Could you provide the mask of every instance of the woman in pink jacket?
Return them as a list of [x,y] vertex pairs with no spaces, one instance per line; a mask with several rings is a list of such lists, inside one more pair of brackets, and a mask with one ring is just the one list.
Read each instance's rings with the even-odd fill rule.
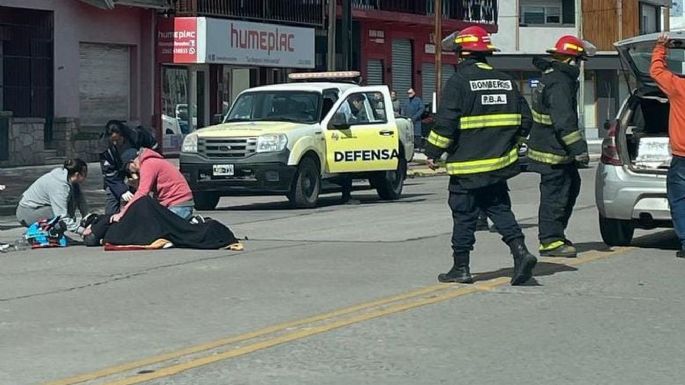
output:
[[143,148],[139,154],[129,165],[130,172],[139,174],[138,188],[133,197],[120,213],[111,216],[111,222],[118,222],[132,204],[137,200],[152,193],[162,206],[166,207],[183,219],[190,219],[193,213],[194,202],[192,192],[187,182],[178,169],[160,154],[153,150]]

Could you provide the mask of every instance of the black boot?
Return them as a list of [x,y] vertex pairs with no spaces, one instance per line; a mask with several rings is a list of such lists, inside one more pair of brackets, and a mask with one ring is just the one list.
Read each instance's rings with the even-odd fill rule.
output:
[[488,231],[489,227],[487,215],[483,213],[481,213],[478,218],[478,221],[476,227],[476,231]]
[[523,238],[519,238],[511,241],[509,244],[514,260],[514,269],[511,281],[511,286],[522,285],[533,277],[533,270],[537,262],[537,258],[528,251]]
[[454,283],[452,282],[468,284],[473,283],[473,279],[470,273],[469,264],[469,253],[460,254],[453,254],[454,264],[451,270],[447,273],[439,274],[438,278],[439,282],[448,283]]

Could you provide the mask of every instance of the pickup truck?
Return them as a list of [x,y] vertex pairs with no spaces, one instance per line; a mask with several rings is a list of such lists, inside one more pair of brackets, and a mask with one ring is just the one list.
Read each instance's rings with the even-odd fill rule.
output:
[[307,73],[303,74],[291,74],[291,79],[300,81],[247,89],[238,96],[221,124],[204,128],[185,136],[180,157],[180,169],[189,183],[194,195],[195,207],[200,210],[211,210],[216,207],[221,196],[240,195],[286,195],[294,208],[316,207],[324,181],[339,185],[344,178],[368,179],[382,200],[395,200],[401,197],[408,165],[414,154],[413,126],[410,120],[395,116],[388,88],[384,86],[363,86],[338,80],[329,81],[337,74],[325,73]]

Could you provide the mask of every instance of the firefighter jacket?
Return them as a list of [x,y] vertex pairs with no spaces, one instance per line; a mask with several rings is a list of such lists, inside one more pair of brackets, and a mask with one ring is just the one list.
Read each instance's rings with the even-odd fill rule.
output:
[[518,174],[520,170],[518,163],[518,145],[527,135],[532,123],[530,109],[511,77],[474,58],[469,58],[458,65],[455,73],[448,81],[444,87],[438,112],[435,119],[435,126],[428,135],[425,152],[428,159],[438,159],[444,152],[448,153],[446,168],[450,177],[450,188],[477,189],[504,181]]
[[587,144],[579,129],[577,110],[577,96],[579,68],[565,63],[556,61],[550,62],[540,58],[535,58],[532,63],[543,72],[538,86],[533,90],[532,103],[533,124],[528,142],[528,157],[531,161],[531,169],[547,168],[557,165],[574,163],[574,157],[588,151]]

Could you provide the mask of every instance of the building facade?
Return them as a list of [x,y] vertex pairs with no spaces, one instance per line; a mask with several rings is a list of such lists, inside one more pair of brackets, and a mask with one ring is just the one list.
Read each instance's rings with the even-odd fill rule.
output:
[[[359,69],[367,84],[372,85],[384,84],[396,91],[401,101],[405,99],[407,90],[412,87],[426,102],[430,102],[436,87],[435,46],[435,0],[351,0],[352,8],[352,69]],[[453,32],[474,25],[480,25],[492,33],[497,32],[498,0],[442,0],[442,34],[437,41]],[[456,57],[453,52],[442,52],[442,82],[446,82],[454,71]],[[340,46],[341,37],[338,32],[337,55],[338,69],[342,61]],[[340,21],[336,30],[341,32]],[[339,17],[342,10],[339,5],[338,12]]]
[[274,0],[252,1],[230,0],[217,1],[205,0],[181,0],[176,2],[172,17],[161,18],[157,26],[157,60],[160,79],[155,106],[156,115],[160,117],[161,135],[164,139],[164,151],[168,154],[178,153],[184,136],[193,130],[212,124],[225,115],[232,102],[239,93],[250,87],[287,81],[288,72],[299,70],[313,70],[316,66],[315,43],[317,35],[324,35],[324,0]]
[[[532,58],[537,55],[546,55],[545,51],[553,46],[557,39],[564,35],[580,35],[598,48],[598,54],[585,63],[582,112],[581,121],[588,139],[603,137],[606,132],[605,123],[613,119],[625,97],[629,94],[631,87],[626,81],[618,55],[613,46],[614,42],[638,35],[660,31],[667,27],[663,21],[671,2],[666,0],[519,0],[500,3],[499,31],[493,37],[493,42],[503,51],[493,58],[493,64],[498,68],[509,72],[517,79],[523,94],[529,99],[540,75],[532,64]],[[575,13],[577,4],[582,5],[580,14]]]
[[66,157],[78,156],[91,160],[96,159],[99,146],[97,139],[105,123],[112,118],[147,125],[153,124],[154,34],[156,10],[150,7],[163,7],[165,2],[140,1],[16,0],[5,0],[0,7],[0,62],[2,74],[0,81],[0,165],[40,164],[46,162],[55,162]]

